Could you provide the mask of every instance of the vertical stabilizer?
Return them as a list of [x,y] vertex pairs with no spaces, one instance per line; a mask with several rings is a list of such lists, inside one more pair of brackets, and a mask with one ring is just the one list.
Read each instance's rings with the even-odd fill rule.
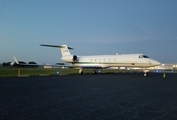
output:
[[60,46],[62,56],[66,56],[71,55],[71,54],[67,46],[68,45],[61,45],[61,48]]
[[20,64],[19,63],[15,56],[13,54],[13,57],[15,61],[16,64]]
[[67,47],[67,45],[63,45],[59,46],[55,45],[46,45],[42,44],[39,46],[51,47],[60,48],[62,56],[62,57],[65,56],[71,55],[70,51],[68,50],[70,49],[74,49],[70,47]]

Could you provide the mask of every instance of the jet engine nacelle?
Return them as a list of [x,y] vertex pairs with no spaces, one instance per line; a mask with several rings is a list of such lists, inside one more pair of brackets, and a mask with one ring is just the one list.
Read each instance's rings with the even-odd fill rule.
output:
[[70,63],[74,63],[73,64],[78,62],[79,60],[77,55],[71,55],[67,56],[63,56],[61,59],[66,62]]
[[78,61],[78,57],[75,55],[73,55],[73,63],[79,62]]

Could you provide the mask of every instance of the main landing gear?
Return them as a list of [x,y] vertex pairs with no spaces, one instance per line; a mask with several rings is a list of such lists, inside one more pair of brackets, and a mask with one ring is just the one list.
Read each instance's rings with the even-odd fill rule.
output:
[[[92,74],[97,74],[98,72],[98,70],[94,70],[96,69],[92,70]],[[84,73],[83,69],[80,69],[79,72],[79,74],[84,74]]]
[[93,70],[92,72],[93,74],[97,74],[97,70]]
[[80,69],[79,72],[79,74],[83,74],[83,69]]

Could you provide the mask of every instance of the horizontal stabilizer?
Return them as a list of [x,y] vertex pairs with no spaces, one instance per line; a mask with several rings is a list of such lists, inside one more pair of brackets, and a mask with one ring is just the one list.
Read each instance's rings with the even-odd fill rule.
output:
[[[42,44],[39,46],[51,47],[60,48],[64,48],[68,46],[65,45],[59,45],[61,46],[55,45],[48,45]],[[68,47],[68,49],[72,49],[74,48]]]
[[51,47],[60,48],[62,56],[66,56],[71,55],[69,49],[74,49],[70,47],[69,47],[66,45],[59,45],[61,46],[55,45],[48,45],[42,44],[39,46]]

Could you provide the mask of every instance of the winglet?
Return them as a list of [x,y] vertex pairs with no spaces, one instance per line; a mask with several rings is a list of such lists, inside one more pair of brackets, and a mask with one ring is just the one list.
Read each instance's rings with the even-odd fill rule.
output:
[[20,64],[19,63],[15,56],[13,54],[13,57],[15,61],[16,64]]

